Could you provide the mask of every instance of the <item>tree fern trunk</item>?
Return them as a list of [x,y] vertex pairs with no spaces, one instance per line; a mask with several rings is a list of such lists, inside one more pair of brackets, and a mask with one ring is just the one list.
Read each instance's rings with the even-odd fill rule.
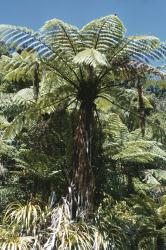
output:
[[[156,250],[166,250],[165,240],[164,239],[162,235],[160,234],[158,234],[156,242]],[[163,225],[158,225],[157,228],[159,230],[161,230],[163,227]]]
[[34,74],[33,89],[34,100],[37,101],[39,93],[39,80],[40,82],[39,75],[39,66],[38,62],[35,63]]
[[157,245],[156,243],[157,247],[156,245],[156,250],[166,250],[166,245],[165,247],[164,239],[158,236],[157,239]]
[[76,214],[76,210],[88,210],[89,213],[93,208],[93,204],[95,185],[95,180],[93,171],[92,166],[92,147],[93,125],[93,104],[86,104],[82,103],[79,110],[77,126],[76,127],[74,141],[74,171],[73,175],[72,184],[75,190],[75,208],[73,212],[74,217]]
[[128,172],[127,177],[128,181],[127,185],[128,183],[127,187],[128,185],[127,189],[128,187],[128,194],[130,194],[134,192],[134,189],[133,178],[130,172]]
[[140,121],[140,126],[142,133],[143,138],[145,134],[145,107],[143,97],[143,85],[139,82],[137,86],[138,94],[139,109]]

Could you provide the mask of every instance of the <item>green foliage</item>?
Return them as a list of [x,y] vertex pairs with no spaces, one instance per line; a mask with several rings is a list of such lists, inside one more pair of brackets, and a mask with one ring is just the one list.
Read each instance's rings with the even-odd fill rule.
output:
[[133,141],[125,142],[124,147],[121,152],[113,157],[113,159],[118,160],[120,160],[124,162],[131,162],[144,163],[144,164],[148,163],[153,162],[158,159],[158,160],[162,159],[160,160],[166,161],[166,153],[159,147],[158,143],[151,141],[139,140],[137,140]]
[[13,230],[16,224],[16,228],[19,227],[23,230],[24,234],[36,236],[37,233],[42,224],[44,225],[46,218],[46,212],[43,212],[38,204],[33,204],[33,202],[30,202],[24,205],[23,205],[19,202],[16,202],[12,203],[8,206],[7,207],[3,218],[3,222],[13,227]]
[[11,230],[7,230],[1,227],[0,230],[0,246],[2,250],[9,250],[13,249],[20,250],[27,250],[31,248],[33,240],[33,237],[19,237],[18,234],[15,233]]
[[58,249],[90,249],[94,247],[96,249],[107,249],[108,245],[107,239],[105,239],[105,235],[103,235],[103,232],[98,230],[98,228],[93,225],[89,223],[85,223],[83,218],[82,218],[77,222],[73,221],[71,217],[70,205],[65,201],[64,202],[61,207],[60,206],[54,209],[52,213],[53,220],[51,228],[52,233],[50,237],[45,245],[46,249],[49,247],[54,246]]
[[19,187],[15,186],[16,187],[12,186],[9,186],[3,187],[4,186],[0,187],[0,210],[1,214],[2,212],[10,203],[15,201],[20,200],[20,201],[25,199],[25,195],[21,189]]

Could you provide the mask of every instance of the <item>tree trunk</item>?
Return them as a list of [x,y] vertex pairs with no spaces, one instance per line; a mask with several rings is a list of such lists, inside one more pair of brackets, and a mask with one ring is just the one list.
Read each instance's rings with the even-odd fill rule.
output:
[[34,74],[33,89],[33,96],[35,101],[37,101],[39,93],[39,81],[40,83],[39,74],[39,66],[38,62],[35,63]]
[[91,104],[82,103],[78,115],[78,120],[75,132],[74,141],[74,171],[72,181],[74,196],[73,213],[73,217],[75,217],[77,212],[85,210],[89,213],[93,210],[94,197],[95,185],[95,179],[92,166],[92,148],[93,126],[93,103]]
[[142,133],[142,137],[144,137],[145,133],[145,107],[143,97],[143,86],[140,82],[140,80],[137,87],[138,92],[138,96],[139,108],[140,124],[140,126]]
[[[160,233],[157,235],[156,246],[156,250],[166,250],[165,241],[162,235]],[[157,228],[155,229],[160,230],[164,227],[164,223],[163,225],[161,224],[157,225]]]
[[157,237],[156,250],[166,250],[165,243],[164,244],[164,239],[161,237],[159,236]]
[[132,194],[134,191],[133,177],[132,176],[130,172],[129,171],[127,175],[128,183],[128,188],[127,186],[128,190],[128,194]]

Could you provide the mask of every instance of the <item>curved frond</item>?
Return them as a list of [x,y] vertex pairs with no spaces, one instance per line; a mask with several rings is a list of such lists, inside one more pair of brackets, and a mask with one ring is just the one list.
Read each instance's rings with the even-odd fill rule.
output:
[[15,98],[22,104],[24,104],[24,107],[28,106],[28,111],[26,107],[23,111],[17,115],[13,121],[7,126],[4,132],[4,138],[8,139],[12,139],[13,138],[22,131],[23,127],[29,129],[33,126],[41,119],[42,115],[47,114],[59,109],[59,110],[64,109],[74,102],[75,98],[74,100],[72,96],[65,95],[60,98],[56,93],[48,93],[43,95],[39,97],[38,101],[36,103],[32,103],[32,101],[28,100],[28,96],[30,93],[30,89],[24,89],[19,92],[20,95],[21,93],[21,99],[19,95],[18,94]]
[[153,36],[141,36],[135,37],[127,37],[126,41],[123,42],[115,52],[115,54],[114,58],[127,58],[143,62],[149,63],[150,61],[159,60],[165,58],[164,49],[166,49],[161,43],[159,39]]
[[83,40],[88,48],[93,48],[98,50],[102,52],[106,52],[109,49],[116,46],[117,44],[123,40],[126,30],[123,24],[119,18],[115,15],[111,15],[95,20],[94,20],[82,28],[81,33],[83,37]]
[[96,66],[100,66],[104,67],[102,66],[108,67],[109,64],[108,63],[106,56],[98,51],[94,49],[87,49],[85,50],[80,52],[74,57],[73,61],[75,64],[82,65],[88,65],[93,67],[94,68],[98,67]]
[[27,108],[28,104],[34,103],[33,102],[34,98],[33,97],[33,89],[31,88],[25,88],[23,89],[22,89],[15,94],[13,98],[13,102],[17,105],[26,106]]
[[0,64],[0,71],[1,69],[4,75],[4,79],[11,82],[15,81],[17,82],[21,80],[24,81],[34,81],[35,75],[36,63],[40,64],[39,63],[36,57],[36,55],[37,54],[28,52],[26,50],[19,54],[15,53],[12,57],[4,56],[1,57]]
[[160,78],[161,76],[161,80],[162,78],[163,80],[166,75],[165,73],[155,67],[152,66],[142,62],[132,60],[130,61],[127,63],[126,62],[126,67],[130,67],[129,68],[134,70],[138,73],[137,74],[143,75],[145,74],[149,74],[158,75]]
[[126,162],[130,162],[147,163],[156,161],[157,159],[159,160],[166,161],[166,152],[160,148],[160,144],[154,141],[136,140],[135,141],[131,141],[125,142],[124,147],[121,152],[113,157],[114,158],[112,159],[119,160]]
[[68,57],[72,56],[72,57],[76,55],[83,47],[84,46],[80,35],[79,29],[71,25],[67,24],[62,21],[58,19],[54,19],[47,21],[44,26],[40,29],[42,40],[44,41],[51,46],[51,48],[58,53],[63,53],[65,57],[66,52]]
[[28,28],[11,25],[0,25],[0,40],[4,42],[4,43],[12,48],[24,50],[24,49],[28,49],[32,51],[36,51],[36,52],[40,57],[48,59],[53,56],[53,53],[49,46],[45,44],[41,41],[40,34],[36,33],[29,29]]

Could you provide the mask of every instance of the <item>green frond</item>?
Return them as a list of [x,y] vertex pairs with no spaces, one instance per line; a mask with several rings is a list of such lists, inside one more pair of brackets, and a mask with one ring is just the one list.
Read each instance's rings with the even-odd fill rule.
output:
[[13,105],[13,98],[14,94],[12,93],[2,93],[1,91],[0,96],[0,107],[1,111],[3,111],[9,108]]
[[129,133],[127,128],[120,118],[118,114],[114,113],[111,113],[107,115],[104,115],[105,119],[107,122],[107,124],[104,130],[106,134],[108,134],[111,139],[114,142],[126,137],[128,134]]
[[40,34],[37,33],[32,31],[32,30],[25,27],[21,27],[12,25],[6,25],[2,24],[1,26],[0,24],[0,41],[4,42],[6,45],[17,50],[23,50],[36,51],[37,54],[40,59],[42,58],[49,59],[54,56],[54,52],[49,48],[49,46],[42,41]]
[[4,140],[0,139],[0,154],[1,156],[4,155],[11,157],[14,157],[16,152],[16,150],[14,146],[8,144],[8,142]]
[[3,114],[1,115],[0,113],[0,129],[2,129],[8,126],[9,124],[9,123],[6,118]]
[[74,57],[73,62],[78,65],[83,65],[92,66],[94,68],[99,67],[97,66],[104,67],[108,67],[109,65],[105,55],[94,49],[87,49],[85,50],[80,52]]
[[114,156],[113,155],[113,159],[122,161],[127,162],[135,162],[147,164],[146,163],[154,162],[157,160],[159,160],[166,161],[166,152],[160,148],[160,144],[154,141],[136,140],[134,141],[128,141],[124,143],[124,147],[121,152]]
[[154,168],[153,173],[157,179],[157,180],[162,181],[166,180],[166,170],[159,169],[155,169]]
[[166,80],[156,79],[147,79],[146,83],[145,84],[146,87],[152,86],[163,89],[163,90],[166,89]]
[[42,96],[49,93],[55,93],[55,96],[59,96],[70,95],[75,93],[75,88],[70,84],[66,81],[64,81],[58,76],[53,72],[51,71],[46,71],[42,77],[40,84],[40,95]]
[[[166,202],[165,204],[158,208],[157,213],[158,211],[158,214],[163,221],[165,221],[166,219]],[[165,233],[166,233],[166,232],[165,231]]]
[[124,63],[126,63],[128,58],[129,61],[132,60],[139,62],[148,63],[158,60],[165,59],[165,45],[164,45],[157,40],[157,38],[148,36],[143,38],[140,35],[140,40],[139,37],[134,38],[132,37],[127,37],[115,48],[113,52],[110,49],[109,57],[109,61],[111,64],[111,61],[116,63],[117,61],[122,62],[122,59],[124,59]]
[[96,49],[101,52],[105,52],[109,50],[111,46],[111,48],[113,48],[119,43],[123,40],[126,30],[122,22],[121,21],[118,17],[114,15],[110,15],[99,19],[94,20],[82,28],[81,33],[83,37],[83,40],[86,45],[86,47]]
[[3,137],[6,139],[12,139],[18,134],[22,131],[23,127],[25,127],[29,128],[35,124],[39,118],[40,114],[39,109],[37,113],[36,111],[37,111],[34,107],[30,107],[28,111],[23,111],[18,115],[15,118],[8,126],[4,131]]
[[154,36],[144,35],[140,36],[142,35],[138,36],[129,36],[128,39],[131,40],[136,40],[145,42],[143,41],[145,41],[149,44],[150,48],[154,48],[153,49],[159,46],[157,45],[160,45],[160,41],[159,38],[158,38]]
[[[8,139],[12,139],[18,134],[22,131],[23,128],[29,129],[37,123],[41,118],[43,114],[50,113],[54,112],[55,110],[59,110],[63,109],[75,101],[75,97],[66,95],[58,96],[55,92],[42,95],[41,95],[36,103],[28,99],[31,98],[30,92],[31,94],[31,89],[24,89],[20,91],[19,91],[15,98],[16,98],[15,103],[17,100],[17,104],[20,104],[24,106],[23,111],[16,116],[14,120],[10,123],[9,124],[4,131],[4,138]],[[26,108],[27,106],[28,110]]]
[[35,63],[38,61],[35,53],[32,53],[26,51],[26,50],[19,54],[15,53],[12,57],[2,56],[2,57],[0,61],[0,70],[2,70],[4,75],[5,75],[4,79],[8,81],[14,82],[12,81],[19,82],[20,80],[25,81],[34,81],[35,67]]
[[13,102],[15,105],[24,106],[22,107],[27,107],[28,105],[33,103],[34,102],[33,93],[33,89],[31,88],[26,88],[19,90],[13,97]]
[[84,46],[80,35],[79,29],[62,21],[58,19],[54,19],[47,21],[44,26],[40,29],[42,36],[43,40],[50,45],[57,55],[60,53],[67,54],[68,57],[72,57],[76,55],[79,51],[83,49]]
[[153,171],[155,170],[146,170],[145,172],[144,170],[145,178],[144,177],[143,181],[150,185],[156,186],[160,186],[160,183],[157,178],[154,178],[156,177],[152,174],[155,173]]
[[109,111],[112,105],[109,100],[107,100],[103,98],[100,98],[100,97],[96,99],[95,103],[98,109],[103,112],[106,113]]
[[[57,174],[57,180],[62,173],[61,166],[62,165],[61,160],[63,163],[63,158],[62,160],[58,158],[58,148],[56,153],[54,154],[57,156],[52,157],[41,152],[39,154],[38,150],[19,149],[19,151],[17,155],[17,157],[15,157],[16,165],[18,167],[25,170],[29,176],[35,176],[41,179],[45,180],[50,181],[52,177],[56,177]],[[58,142],[61,140],[57,138],[53,138],[54,144],[58,145]],[[56,146],[53,147],[56,148]]]

